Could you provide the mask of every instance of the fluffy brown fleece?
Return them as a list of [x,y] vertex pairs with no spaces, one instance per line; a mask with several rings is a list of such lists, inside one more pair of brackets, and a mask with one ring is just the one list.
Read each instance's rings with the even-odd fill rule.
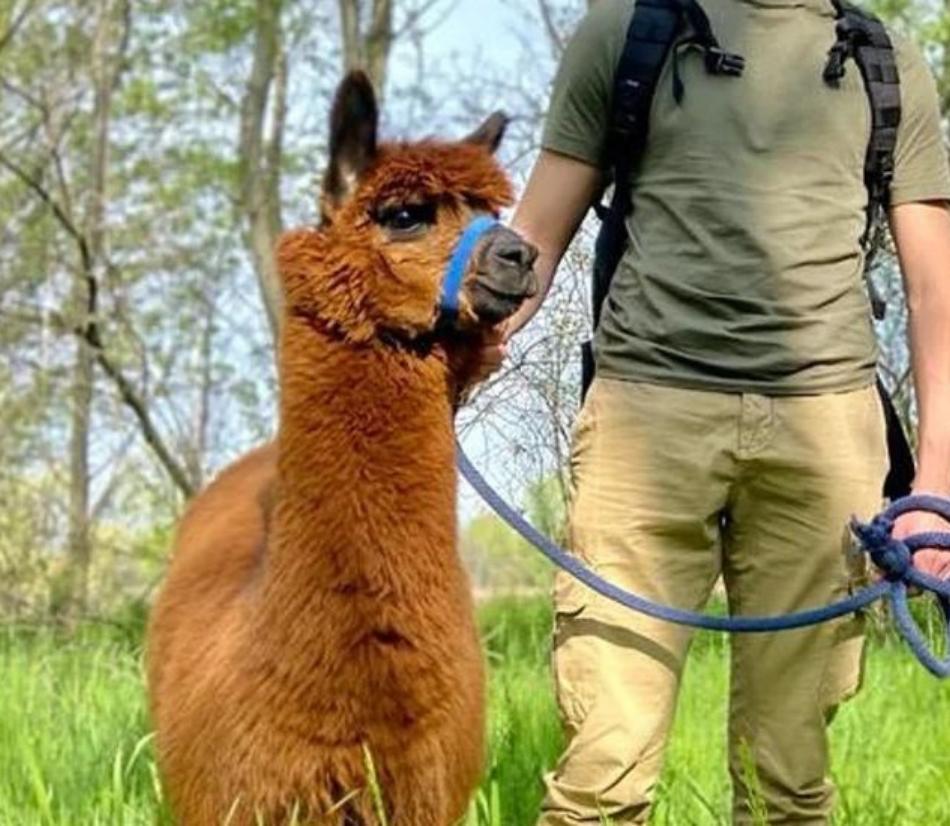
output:
[[[325,196],[320,227],[291,231],[280,242],[278,257],[287,299],[280,348],[280,425],[276,443],[257,449],[231,466],[193,502],[181,522],[167,579],[155,608],[150,628],[148,674],[160,765],[174,814],[184,826],[376,823],[367,787],[366,755],[372,755],[392,826],[449,826],[461,816],[480,774],[483,755],[483,668],[468,584],[456,550],[456,490],[452,409],[458,377],[445,344],[412,345],[431,328],[443,271],[461,229],[475,209],[496,212],[511,199],[510,185],[486,147],[474,144],[428,142],[383,146],[351,192]],[[419,240],[392,245],[372,216],[389,204],[421,199],[438,202],[438,222]]]

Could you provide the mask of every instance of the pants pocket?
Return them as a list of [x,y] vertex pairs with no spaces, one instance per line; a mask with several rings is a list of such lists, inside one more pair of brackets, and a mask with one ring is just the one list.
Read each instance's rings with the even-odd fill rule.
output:
[[577,733],[589,713],[593,703],[596,684],[592,664],[593,651],[586,651],[581,627],[588,603],[579,583],[564,571],[557,571],[554,581],[554,624],[551,654],[551,664],[555,685],[556,699],[563,725],[570,736]]
[[848,526],[845,530],[842,542],[846,573],[848,594],[852,595],[871,584],[873,573],[873,567],[860,542]]
[[[864,680],[865,652],[865,634],[874,610],[873,605],[836,621],[831,645],[832,647],[822,686],[821,698],[826,719],[830,721],[835,716],[838,707],[858,693]],[[844,531],[843,544],[847,582],[847,595],[852,595],[869,586],[874,578],[874,567],[848,526]]]

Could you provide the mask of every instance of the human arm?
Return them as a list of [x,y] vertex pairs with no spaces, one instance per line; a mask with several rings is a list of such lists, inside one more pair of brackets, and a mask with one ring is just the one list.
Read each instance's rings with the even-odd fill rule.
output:
[[585,162],[548,150],[542,150],[529,178],[524,193],[512,220],[512,228],[540,250],[535,269],[540,287],[536,296],[524,304],[508,322],[506,328],[506,340],[523,328],[537,312],[548,293],[558,266],[589,208],[603,187],[603,174],[600,169]]
[[538,310],[549,290],[558,266],[586,213],[602,186],[603,174],[600,169],[585,162],[548,150],[541,150],[511,223],[512,228],[540,251],[534,267],[540,285],[536,296],[525,303],[514,316],[487,336],[483,345],[480,367],[474,381],[483,380],[500,367],[505,357],[507,341],[527,324]]
[[627,0],[598,0],[588,11],[564,51],[553,86],[541,140],[542,150],[534,166],[512,222],[513,228],[538,247],[540,254],[535,267],[541,285],[537,297],[526,305],[501,329],[496,329],[485,345],[480,380],[499,367],[504,357],[504,343],[533,317],[548,291],[558,265],[586,212],[603,185],[607,138],[615,71],[623,50],[634,5]]
[[[890,214],[891,227],[903,274],[909,310],[909,327],[912,367],[917,395],[919,422],[918,470],[913,487],[913,493],[950,497],[950,209],[945,201],[903,203],[894,207]],[[937,515],[915,512],[902,517],[895,527],[895,535],[900,538],[915,533],[934,531],[950,531],[950,526]],[[950,552],[928,549],[915,554],[915,563],[919,570],[950,580]]]

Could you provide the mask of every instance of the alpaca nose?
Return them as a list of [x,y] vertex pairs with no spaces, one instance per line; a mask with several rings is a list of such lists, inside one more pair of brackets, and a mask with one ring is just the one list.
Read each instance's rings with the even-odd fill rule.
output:
[[537,291],[537,280],[532,267],[538,256],[538,249],[511,230],[500,227],[488,236],[487,242],[483,250],[481,273],[486,285],[497,292],[522,298],[532,297]]
[[521,270],[528,270],[533,266],[538,256],[538,248],[523,240],[512,233],[512,234],[501,239],[493,245],[491,254],[503,264],[513,265]]
[[538,256],[538,249],[512,231],[499,225],[485,233],[483,240],[473,261],[474,265],[465,284],[466,293],[475,316],[482,323],[495,324],[511,316],[525,300],[534,296],[538,291],[538,279],[532,267]]

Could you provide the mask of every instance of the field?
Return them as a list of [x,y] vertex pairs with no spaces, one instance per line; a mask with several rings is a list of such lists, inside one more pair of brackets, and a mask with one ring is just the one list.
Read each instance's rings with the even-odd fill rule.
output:
[[[141,640],[142,617],[131,616],[115,623],[92,625],[68,636],[45,629],[0,629],[0,826],[128,826],[161,823],[161,795],[154,764],[143,699]],[[869,659],[866,691],[843,710],[834,726],[834,773],[841,791],[835,826],[950,826],[950,687],[928,676],[907,653],[885,637],[875,641]],[[551,616],[543,599],[495,601],[482,608],[481,618],[491,670],[491,755],[487,776],[465,826],[531,826],[542,794],[541,773],[553,765],[560,748],[560,734],[547,668]],[[728,823],[728,790],[724,744],[727,655],[723,638],[699,636],[687,672],[675,731],[652,823],[664,826],[702,826]]]

